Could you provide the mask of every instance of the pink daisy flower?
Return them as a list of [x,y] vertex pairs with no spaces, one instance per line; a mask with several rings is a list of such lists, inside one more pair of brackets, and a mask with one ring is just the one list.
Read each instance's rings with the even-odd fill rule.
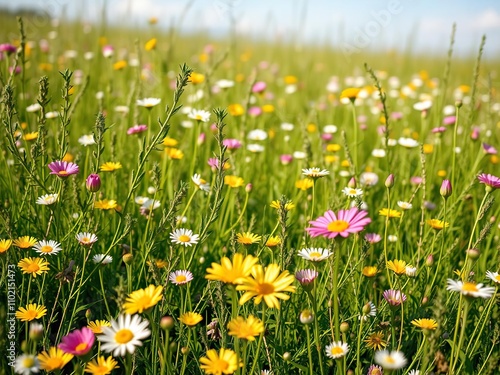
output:
[[62,161],[55,161],[48,164],[49,169],[51,170],[50,174],[54,174],[58,176],[59,177],[64,178],[74,174],[76,174],[80,171],[78,165],[70,162]]
[[486,154],[492,154],[494,155],[498,153],[497,149],[491,145],[488,144],[483,142],[482,145],[483,149]]
[[76,330],[63,337],[60,344],[58,345],[59,349],[60,349],[66,353],[72,354],[77,356],[81,356],[87,354],[91,350],[95,340],[95,336],[91,329],[84,327],[80,330]]
[[229,150],[241,148],[242,144],[239,140],[235,139],[224,139],[223,141],[223,145],[229,149]]
[[379,234],[375,233],[368,233],[365,235],[365,239],[368,243],[373,244],[380,242],[382,238]]
[[500,178],[496,176],[489,174],[481,173],[478,177],[479,182],[484,184],[488,187],[490,187],[496,189],[500,188]]
[[304,270],[300,270],[296,272],[295,277],[300,284],[307,290],[309,290],[313,287],[313,283],[314,281],[318,276],[319,275],[317,271],[310,269],[306,269]]
[[443,120],[443,124],[446,125],[451,125],[455,124],[456,120],[456,116],[446,116]]
[[344,238],[348,237],[350,233],[356,233],[362,231],[366,225],[370,223],[371,219],[367,217],[367,211],[360,211],[356,206],[348,210],[340,210],[337,216],[333,211],[329,210],[322,216],[315,220],[308,222],[313,226],[305,229],[311,237],[322,236],[328,238],[334,238],[339,235]]
[[383,297],[387,302],[390,306],[396,307],[400,305],[405,301],[406,301],[407,297],[405,294],[398,290],[394,290],[390,289],[383,292]]
[[142,125],[135,125],[127,130],[127,134],[129,135],[138,134],[143,132],[147,130],[147,125],[146,125],[140,124]]

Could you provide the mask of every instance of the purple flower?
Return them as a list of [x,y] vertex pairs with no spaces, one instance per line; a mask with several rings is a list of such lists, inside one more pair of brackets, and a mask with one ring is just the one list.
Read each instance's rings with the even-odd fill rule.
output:
[[310,269],[306,269],[304,270],[300,270],[296,272],[295,277],[305,290],[308,291],[312,290],[314,281],[318,276],[319,275],[317,271]]
[[456,116],[446,116],[443,120],[443,125],[451,125],[455,124],[456,120]]
[[423,180],[422,177],[418,176],[414,176],[410,178],[410,183],[414,185],[418,185],[422,183]]
[[445,198],[451,196],[452,192],[452,186],[450,181],[445,179],[446,180],[443,180],[440,190],[440,194]]
[[228,148],[227,149],[231,150],[240,148],[242,145],[242,144],[239,140],[235,139],[225,139],[223,141],[223,145]]
[[500,178],[496,176],[489,174],[481,173],[478,177],[479,182],[485,184],[487,188],[489,187],[491,192],[491,188],[496,189],[500,188]]
[[447,128],[445,127],[436,127],[431,130],[433,132],[431,133],[438,134],[443,133],[445,132]]
[[352,233],[357,233],[363,230],[371,221],[370,217],[366,217],[368,213],[365,211],[359,210],[356,206],[348,210],[339,210],[337,216],[333,211],[329,210],[325,212],[324,216],[321,216],[315,220],[309,222],[312,226],[305,229],[311,237],[316,237],[321,236],[332,239],[340,235],[341,237],[346,238]]
[[396,307],[401,305],[407,298],[407,296],[399,290],[396,290],[390,289],[383,292],[383,297],[387,302],[390,306],[392,306]]
[[91,174],[87,177],[86,182],[86,188],[91,192],[96,192],[100,189],[101,185],[101,180],[98,174]]
[[147,130],[147,125],[134,125],[134,126],[128,129],[127,132],[128,135],[138,134],[143,132]]
[[63,352],[79,356],[85,355],[91,350],[95,340],[95,336],[91,329],[84,327],[80,330],[76,330],[63,337],[60,344],[58,346]]
[[4,44],[0,44],[0,52],[4,52],[8,54],[10,54],[15,53],[17,49],[14,45],[7,43],[2,43]]
[[497,149],[494,147],[488,144],[483,142],[482,145],[483,149],[486,154],[491,154],[496,155],[497,153]]
[[262,109],[260,107],[256,106],[253,106],[248,109],[248,114],[253,117],[256,117],[262,114]]
[[65,178],[71,175],[79,173],[79,169],[78,165],[70,162],[62,161],[53,161],[55,162],[51,162],[48,166],[51,171],[50,174],[54,174],[58,176],[58,177]]
[[286,165],[293,161],[293,156],[289,154],[282,154],[284,155],[280,155],[280,162],[284,165]]
[[373,244],[380,242],[382,238],[381,237],[379,234],[375,233],[368,233],[365,235],[365,239],[368,243]]
[[252,92],[255,93],[260,93],[264,91],[265,91],[266,87],[267,87],[266,83],[262,81],[257,81],[252,87]]

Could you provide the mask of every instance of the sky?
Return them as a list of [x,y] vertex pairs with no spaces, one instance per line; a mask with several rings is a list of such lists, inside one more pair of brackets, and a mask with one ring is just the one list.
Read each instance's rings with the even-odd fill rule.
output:
[[13,10],[33,7],[57,17],[65,16],[96,22],[101,17],[103,4],[106,4],[108,21],[112,23],[126,23],[136,26],[145,26],[150,17],[158,17],[158,26],[167,28],[175,23],[185,33],[202,32],[218,37],[229,35],[232,19],[238,33],[273,41],[291,41],[299,45],[309,43],[334,46],[350,54],[361,53],[364,49],[412,51],[446,55],[448,49],[453,22],[457,26],[454,53],[461,56],[476,55],[483,33],[487,36],[484,57],[500,58],[500,0],[354,0],[349,1],[329,0],[85,0],[18,0],[14,1],[0,0],[0,7]]

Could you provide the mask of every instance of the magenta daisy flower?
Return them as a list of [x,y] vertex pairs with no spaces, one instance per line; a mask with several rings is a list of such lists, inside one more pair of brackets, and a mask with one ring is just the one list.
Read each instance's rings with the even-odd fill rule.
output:
[[50,174],[54,174],[62,178],[64,178],[74,174],[76,174],[80,171],[78,165],[70,162],[62,161],[55,161],[48,164],[49,169],[51,170]]
[[59,349],[60,349],[66,353],[72,354],[77,356],[81,356],[87,354],[91,350],[95,340],[95,336],[92,330],[87,327],[84,327],[80,330],[76,330],[63,337],[60,344],[58,345]]
[[241,148],[242,144],[239,140],[235,139],[224,139],[223,141],[223,145],[229,149],[229,150]]
[[390,305],[396,307],[400,305],[405,301],[406,301],[407,297],[405,294],[398,290],[394,290],[390,289],[391,290],[385,290],[383,293],[383,297],[387,302]]
[[368,233],[365,235],[365,239],[368,243],[373,244],[380,242],[382,238],[379,234],[375,233]]
[[128,135],[138,134],[143,132],[147,130],[147,125],[134,125],[134,126],[128,129],[127,132]]
[[481,173],[478,177],[479,182],[484,184],[488,187],[495,189],[496,189],[500,188],[500,178],[496,176],[489,174]]
[[350,233],[356,233],[362,231],[366,225],[370,223],[371,219],[367,217],[367,211],[360,211],[356,206],[348,210],[340,210],[337,216],[333,211],[329,210],[322,216],[315,220],[308,222],[313,226],[305,230],[313,237],[322,236],[328,238],[334,238],[339,235],[344,238],[348,237]]

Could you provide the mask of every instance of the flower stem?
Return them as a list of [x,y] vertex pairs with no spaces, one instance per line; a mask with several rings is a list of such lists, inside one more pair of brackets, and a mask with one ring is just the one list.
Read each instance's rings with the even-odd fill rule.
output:
[[465,304],[464,306],[462,320],[462,324],[459,341],[455,351],[455,358],[452,358],[452,364],[450,370],[450,375],[453,375],[455,367],[456,367],[460,353],[461,347],[462,347],[465,334],[466,324],[467,326],[467,320],[469,308],[469,301],[465,300]]
[[255,369],[259,360],[259,357],[260,349],[262,345],[263,337],[265,333],[265,325],[266,309],[266,305],[264,301],[262,309],[262,321],[264,328],[263,332],[260,334],[258,342],[254,360],[251,369],[250,374],[254,374],[255,373]]

